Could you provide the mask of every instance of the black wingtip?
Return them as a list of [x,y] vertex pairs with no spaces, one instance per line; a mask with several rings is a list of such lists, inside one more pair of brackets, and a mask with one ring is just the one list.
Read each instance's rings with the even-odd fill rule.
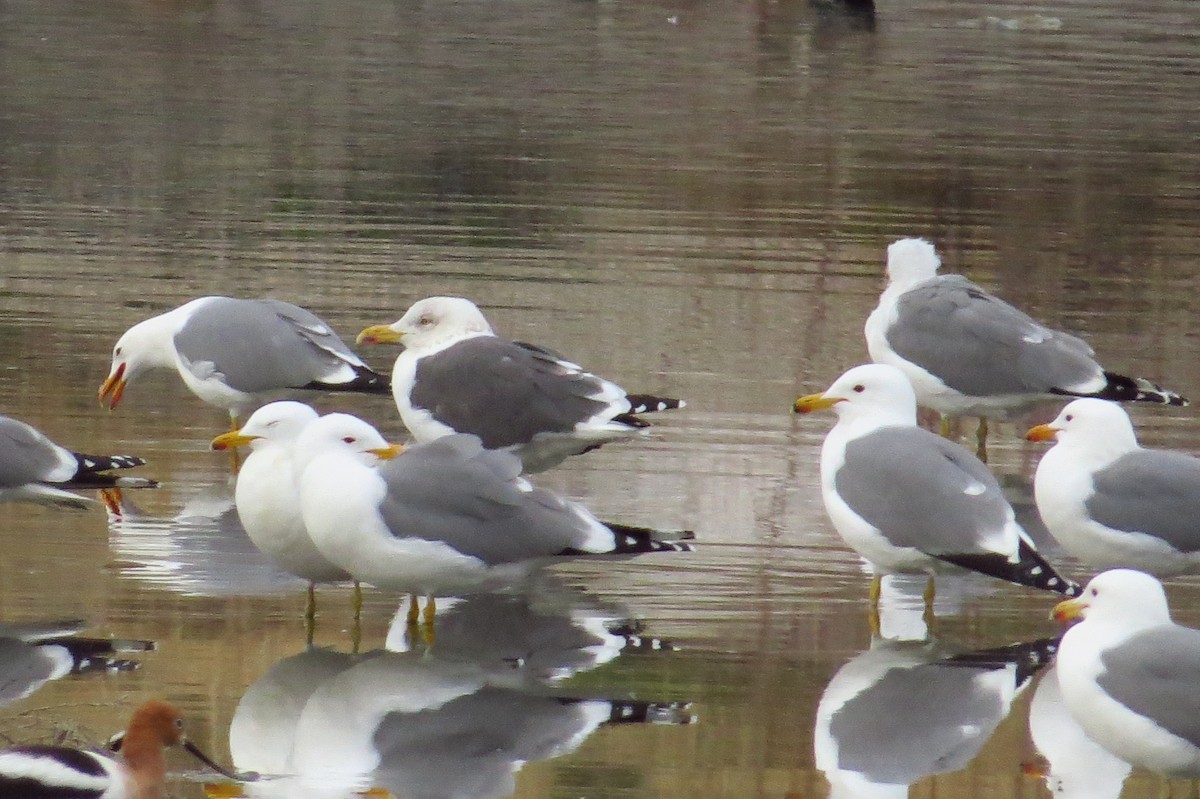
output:
[[1013,583],[1050,591],[1070,597],[1078,596],[1082,590],[1078,584],[1062,576],[1031,546],[1022,540],[1019,545],[1019,559],[1015,563],[999,553],[979,554],[940,554],[935,557],[966,569],[1002,579]]
[[686,407],[686,401],[675,398],[662,397],[650,394],[631,394],[626,397],[631,406],[629,414],[649,413],[682,408]]
[[150,484],[157,486],[157,482],[146,478],[128,478],[106,473],[111,471],[133,468],[145,465],[146,461],[140,457],[129,455],[93,455],[81,453],[73,453],[77,462],[77,472],[67,481],[51,483],[56,487],[65,487],[81,489],[114,487],[128,484],[132,487]]
[[1106,371],[1104,374],[1108,384],[1093,396],[1098,398],[1121,402],[1145,402],[1177,407],[1186,406],[1190,404],[1188,399],[1177,393],[1166,389],[1144,378],[1133,378]]
[[354,367],[356,376],[353,380],[343,383],[328,383],[320,381],[313,381],[299,388],[309,390],[348,393],[356,393],[385,396],[391,396],[390,377],[366,367]]
[[1017,685],[1022,685],[1027,680],[1051,662],[1058,649],[1061,635],[959,654],[942,660],[938,663],[951,666],[965,666],[975,668],[1004,668],[1011,664],[1016,665]]
[[630,555],[660,552],[691,552],[696,550],[690,542],[695,539],[695,531],[687,530],[666,533],[647,528],[604,522],[605,526],[609,528],[614,537],[614,549],[601,553],[591,552],[570,548],[563,551],[561,555]]

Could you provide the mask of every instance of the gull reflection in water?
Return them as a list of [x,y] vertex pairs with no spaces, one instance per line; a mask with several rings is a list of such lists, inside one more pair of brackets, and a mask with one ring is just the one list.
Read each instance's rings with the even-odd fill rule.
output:
[[240,522],[234,503],[233,486],[224,482],[193,493],[175,513],[161,516],[147,513],[129,501],[128,494],[106,493],[110,547],[114,558],[120,563],[122,575],[190,596],[273,595],[302,592],[308,584],[277,568],[251,542]]
[[1059,689],[1056,667],[1052,667],[1042,674],[1032,699],[1029,712],[1029,731],[1034,745],[1045,762],[1032,770],[1043,778],[1052,795],[1065,799],[1115,799],[1121,794],[1124,782],[1132,770],[1131,765],[1112,754],[1091,739],[1068,712]]
[[145,640],[92,638],[79,635],[88,625],[82,620],[63,620],[47,622],[0,623],[0,707],[30,696],[47,682],[73,675],[132,670],[138,667],[138,661],[121,658],[120,654],[153,650],[154,642]]
[[387,640],[402,651],[380,650],[357,655],[313,649],[279,662],[249,688],[239,704],[230,729],[230,751],[237,770],[263,775],[243,786],[244,796],[331,799],[369,790],[405,797],[447,797],[483,799],[510,796],[515,790],[515,775],[525,763],[569,754],[601,726],[621,724],[688,724],[695,720],[687,703],[568,696],[553,687],[558,680],[609,662],[623,653],[667,652],[674,647],[638,633],[635,626],[615,612],[560,590],[552,596],[479,595],[441,604],[435,641],[411,635],[402,606]]
[[882,634],[872,636],[871,647],[842,666],[827,685],[817,709],[814,737],[815,762],[830,784],[830,797],[865,799],[908,796],[909,786],[923,777],[963,769],[977,754],[1009,712],[1012,703],[1038,670],[1050,662],[1058,639],[1046,639],[958,654],[930,635],[921,615],[919,601],[908,599],[880,604]]

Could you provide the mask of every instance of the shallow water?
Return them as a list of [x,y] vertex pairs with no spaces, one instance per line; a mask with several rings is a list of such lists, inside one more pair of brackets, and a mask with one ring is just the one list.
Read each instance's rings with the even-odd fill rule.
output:
[[[171,696],[191,714],[194,739],[228,762],[234,716],[281,662],[304,651],[303,587],[263,563],[231,521],[227,463],[206,446],[225,421],[165,374],[138,381],[111,415],[94,403],[114,339],[132,323],[200,294],[270,295],[311,307],[347,338],[432,293],[472,296],[504,335],[547,344],[628,388],[687,397],[688,409],[662,416],[647,441],[609,446],[536,479],[583,502],[604,519],[694,531],[703,546],[692,555],[565,567],[540,623],[575,615],[636,620],[643,634],[670,642],[532,677],[472,640],[440,637],[432,653],[323,660],[301,684],[362,702],[429,681],[510,721],[505,731],[540,730],[538,744],[491,732],[496,762],[457,762],[444,750],[426,758],[437,774],[480,777],[462,796],[826,796],[840,779],[813,751],[824,734],[820,701],[836,677],[890,654],[869,640],[865,575],[825,520],[816,486],[818,449],[830,418],[793,418],[790,403],[866,357],[860,329],[880,290],[883,248],[902,234],[934,239],[946,263],[1047,321],[1084,335],[1107,364],[1200,397],[1194,284],[1200,263],[1197,11],[1190,2],[881,3],[873,24],[805,2],[456,2],[422,3],[11,2],[0,6],[0,382],[5,410],[81,451],[140,453],[163,488],[127,495],[121,518],[14,504],[0,507],[0,621],[86,617],[94,634],[156,640],[137,670],[66,677],[0,709],[0,733],[12,740],[105,739],[142,697]],[[1040,796],[1025,691],[989,714],[982,741],[941,759],[932,738],[893,785],[851,785],[849,795]],[[935,645],[896,655],[904,664],[1054,635],[1049,596],[969,578],[941,582]],[[654,724],[576,724],[530,696],[643,701]],[[1134,411],[1144,442],[1200,452],[1200,428],[1191,409]],[[316,642],[350,653],[350,589],[321,590]],[[1001,474],[1028,477],[1039,453],[1012,423],[996,430],[991,463]],[[361,630],[362,651],[382,649],[401,597],[369,590]],[[919,586],[906,585],[885,603],[884,634],[920,639]],[[385,399],[321,397],[318,407],[354,411],[401,437],[395,409]],[[1200,623],[1195,580],[1174,580],[1169,590],[1179,619]],[[409,769],[389,784],[447,795],[430,774]],[[202,775],[180,755],[178,796],[200,797]],[[396,739],[435,749],[435,730],[396,725]],[[1158,796],[1158,780],[1135,771],[1123,796]],[[283,747],[298,733],[279,718],[257,740]],[[339,795],[339,783],[283,787],[278,795]],[[890,711],[918,717],[950,695]],[[394,353],[372,347],[363,354],[382,369]],[[480,682],[498,683],[511,694],[479,696]],[[901,756],[870,740],[881,762]]]

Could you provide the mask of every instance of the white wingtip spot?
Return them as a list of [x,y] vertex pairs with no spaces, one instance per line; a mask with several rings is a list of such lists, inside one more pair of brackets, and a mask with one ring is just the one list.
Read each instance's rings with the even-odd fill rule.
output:
[[973,482],[964,488],[963,493],[969,496],[977,496],[983,494],[987,488],[984,484],[977,482]]

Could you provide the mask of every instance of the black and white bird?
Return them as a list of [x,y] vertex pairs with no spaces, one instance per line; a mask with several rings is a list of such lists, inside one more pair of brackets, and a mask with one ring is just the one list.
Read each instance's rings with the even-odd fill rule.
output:
[[[831,521],[846,543],[866,561],[877,578],[888,573],[933,573],[946,567],[960,567],[1023,585],[1074,595],[1079,587],[1061,576],[1043,558],[1019,523],[996,478],[979,459],[962,447],[916,425],[916,401],[911,384],[899,369],[879,363],[854,367],[838,378],[825,392],[797,398],[793,409],[799,413],[831,408],[839,417],[823,443],[820,462],[822,499]],[[878,597],[878,582],[871,593]]]
[[889,245],[887,263],[888,284],[864,328],[871,360],[901,369],[913,384],[919,404],[948,416],[1002,417],[1043,400],[1075,396],[1092,396],[1110,400],[1146,402],[1179,406],[1188,400],[1143,378],[1133,378],[1107,371],[1096,360],[1091,346],[1075,336],[1049,328],[960,275],[937,275],[941,263],[931,242],[907,237]]
[[651,395],[628,395],[620,386],[586,371],[547,349],[498,337],[476,305],[464,297],[433,297],[416,302],[395,324],[370,326],[358,334],[357,343],[402,342],[405,347],[392,368],[392,391],[403,422],[418,442],[427,442],[452,433],[469,433],[479,437],[487,449],[509,449],[521,457],[525,472],[539,472],[608,442],[637,435],[650,425],[636,414],[684,407],[682,400]]
[[190,391],[205,402],[227,410],[234,430],[240,418],[257,406],[299,390],[388,394],[388,378],[369,368],[324,321],[303,308],[274,299],[240,299],[214,296],[197,298],[177,308],[133,325],[119,338],[114,348],[110,373],[98,391],[99,400],[111,409],[118,405],[128,384],[143,372],[155,368],[175,369]]
[[152,487],[158,483],[150,479],[118,476],[108,472],[145,465],[144,459],[130,455],[91,455],[74,452],[55,443],[30,425],[10,417],[0,416],[0,501],[23,501],[80,508],[91,507],[92,501],[65,489],[97,489],[121,487]]

